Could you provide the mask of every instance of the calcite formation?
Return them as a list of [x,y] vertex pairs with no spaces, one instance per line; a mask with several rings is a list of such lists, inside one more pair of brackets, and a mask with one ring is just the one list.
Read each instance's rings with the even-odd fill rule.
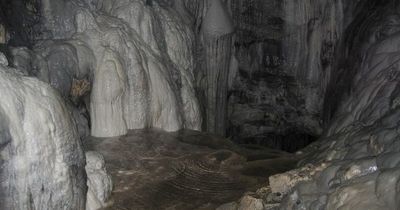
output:
[[[86,167],[80,139],[103,152],[112,167],[111,171],[116,179],[116,205],[130,204],[138,208],[151,209],[197,207],[211,208],[227,202],[218,209],[398,209],[400,205],[400,144],[399,140],[400,96],[399,82],[400,60],[400,4],[398,0],[373,0],[355,1],[333,0],[42,0],[0,0],[0,52],[0,102],[0,209],[90,209],[107,208],[113,183],[105,168],[107,164],[101,155],[94,152],[86,153]],[[182,129],[205,130],[222,136],[227,135],[239,143],[259,144],[293,152],[313,142],[310,146],[294,154],[273,151],[254,145],[241,148],[226,140],[197,133],[187,136],[183,130],[179,135],[165,133]],[[252,186],[260,181],[267,185],[235,202],[247,188],[241,185],[246,183]],[[282,173],[299,160],[298,168]]]
[[228,135],[233,137],[235,141],[242,143],[256,143],[293,152],[305,146],[314,140],[323,132],[323,123],[324,97],[334,71],[335,61],[335,53],[340,40],[343,36],[346,24],[347,10],[351,10],[350,2],[325,0],[319,1],[299,1],[295,0],[273,1],[256,0],[252,1],[239,0],[230,2],[235,24],[237,28],[234,52],[238,62],[238,71],[230,71],[234,79],[229,91],[229,119]]
[[0,93],[1,97],[0,108],[0,209],[45,209],[84,210],[86,199],[85,159],[75,124],[61,98],[57,92],[48,85],[35,78],[22,76],[16,69],[8,67],[4,55],[0,54]]
[[99,153],[93,151],[89,151],[85,153],[86,159],[86,164],[85,168],[87,175],[87,181],[88,191],[86,201],[86,210],[95,210],[107,207],[109,204],[109,198],[110,198],[113,185],[111,177],[107,172],[105,165],[105,161],[103,156]]
[[[287,3],[297,10],[301,10],[309,8],[321,3],[327,5],[323,8],[335,13],[337,22],[333,21],[333,25],[319,26],[318,19],[308,22],[308,27],[316,27],[323,31],[307,37],[315,51],[303,54],[306,55],[322,53],[314,48],[319,46],[314,43],[327,38],[324,27],[331,27],[330,32],[336,31],[343,38],[338,40],[334,36],[327,39],[339,43],[332,45],[339,53],[328,56],[330,72],[324,83],[326,88],[324,114],[327,120],[327,126],[323,135],[320,140],[298,153],[302,160],[299,164],[300,168],[281,174],[271,176],[269,180],[270,192],[262,198],[265,203],[278,206],[273,209],[399,209],[399,158],[398,123],[399,112],[398,107],[398,97],[399,45],[399,18],[396,5],[388,2],[382,4],[374,1],[359,2],[358,4],[348,4],[338,1],[320,1],[307,6],[299,6],[297,1]],[[283,194],[283,198],[277,199],[271,199],[275,193]],[[312,70],[320,74],[321,66]],[[308,60],[306,65],[317,63]],[[325,61],[318,64],[319,60],[316,65],[326,65]],[[366,13],[367,9],[376,13]],[[290,13],[295,16],[302,13]],[[355,11],[351,15],[348,11]],[[305,62],[306,58],[299,58]],[[347,9],[345,13],[342,6]],[[311,2],[300,2],[306,4]],[[302,14],[311,15],[306,12]]]
[[[156,127],[171,131],[187,128],[197,130],[201,129],[202,118],[194,89],[192,40],[194,36],[188,24],[186,24],[179,12],[155,3],[150,7],[144,1],[137,0],[133,1],[104,1],[92,2],[88,5],[84,2],[67,2],[60,4],[52,2],[43,2],[45,21],[44,27],[48,29],[49,36],[59,37],[63,40],[48,40],[38,43],[34,48],[30,69],[30,73],[49,83],[60,91],[65,98],[69,99],[74,80],[88,80],[91,84],[91,93],[89,98],[82,98],[90,114],[91,126],[91,135],[101,137],[119,136],[126,134],[128,129],[138,129],[152,127]],[[53,14],[60,9],[61,4],[70,9],[59,14]],[[54,23],[63,22],[64,28]]]
[[122,104],[123,96],[127,86],[126,76],[121,64],[115,54],[111,50],[105,49],[102,59],[102,63],[99,64],[99,68],[94,73],[93,86],[91,96],[91,102],[90,107],[92,123],[92,129],[91,131],[93,136],[105,137],[110,136],[119,136],[127,133],[127,127],[123,112],[123,108]]
[[205,87],[206,91],[206,123],[207,131],[225,136],[226,131],[227,113],[227,105],[229,73],[231,61],[232,35],[234,31],[232,20],[224,4],[219,0],[211,1],[211,2],[204,18],[201,30],[204,45],[206,69],[205,71],[206,83]]
[[[397,45],[391,44],[400,41],[397,33],[389,34],[372,44],[366,52],[366,56],[362,63],[353,83],[353,93],[344,101],[331,125],[325,141],[330,140],[331,144],[318,143],[321,147],[315,151],[307,161],[328,161],[334,163],[311,181],[316,187],[301,187],[294,188],[292,196],[297,193],[298,206],[306,208],[313,206],[326,206],[326,209],[354,208],[359,209],[396,209],[399,205],[398,200],[400,195],[398,182],[399,178],[398,169],[398,163],[392,159],[399,156],[398,126],[397,119],[399,112],[396,103],[398,82],[397,77],[399,55],[400,50]],[[289,198],[283,206],[290,206],[293,201]],[[387,198],[381,195],[390,194]],[[393,163],[389,165],[385,165],[389,162]]]

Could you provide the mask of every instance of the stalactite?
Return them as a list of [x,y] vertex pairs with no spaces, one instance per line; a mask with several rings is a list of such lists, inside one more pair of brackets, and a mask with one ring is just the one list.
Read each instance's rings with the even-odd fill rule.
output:
[[206,85],[205,89],[206,97],[206,130],[224,136],[226,128],[227,104],[228,80],[231,55],[233,25],[229,14],[221,1],[217,0],[218,1],[212,1],[204,19],[202,27],[203,43],[204,47],[205,59]]
[[231,51],[232,35],[228,34],[221,37],[213,38],[205,41],[206,66],[207,82],[207,88],[206,92],[207,96],[207,112],[206,116],[207,124],[207,131],[217,133],[221,135],[225,135],[226,122],[227,100],[228,83],[229,67],[231,56]]

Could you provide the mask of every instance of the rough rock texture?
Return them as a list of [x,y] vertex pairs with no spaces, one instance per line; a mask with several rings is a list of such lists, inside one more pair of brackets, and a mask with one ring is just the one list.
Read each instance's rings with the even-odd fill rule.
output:
[[19,209],[23,210],[34,209],[60,209],[81,210],[85,209],[86,195],[86,181],[84,168],[85,160],[75,125],[61,97],[50,87],[37,79],[23,76],[15,69],[6,66],[5,60],[1,58],[0,67],[0,167],[0,209]]
[[288,194],[292,188],[301,182],[308,181],[312,179],[315,174],[323,170],[327,167],[326,164],[321,164],[320,166],[316,167],[313,165],[308,165],[304,167],[297,169],[292,170],[281,174],[277,174],[269,177],[269,185],[271,189],[271,193],[279,194],[284,195]]
[[[56,155],[66,147],[68,164],[63,168],[69,173],[69,164],[78,166],[70,170],[78,175],[70,176],[65,182],[73,182],[67,187],[53,189],[58,193],[66,191],[66,200],[79,209],[83,204],[81,196],[71,197],[71,193],[84,194],[84,189],[75,189],[75,182],[82,182],[80,156],[67,153],[78,147],[76,139],[72,144],[57,144],[58,140],[68,138],[72,125],[65,109],[43,103],[50,99],[59,104],[61,99],[39,88],[35,92],[25,87],[31,80],[21,75],[35,76],[50,84],[59,91],[78,124],[81,136],[88,135],[89,124],[92,136],[105,137],[125,135],[129,129],[157,127],[171,132],[183,128],[200,129],[202,114],[205,119],[203,126],[209,131],[225,135],[226,100],[229,95],[229,120],[228,133],[238,143],[257,143],[294,152],[322,135],[321,140],[296,155],[303,158],[298,169],[271,176],[269,186],[221,208],[245,209],[397,209],[400,205],[399,178],[400,150],[398,120],[400,116],[399,105],[400,17],[398,0],[373,0],[355,1],[333,0],[120,0],[24,0],[26,1],[0,1],[1,41],[30,47],[11,48],[6,55],[14,58],[10,64],[19,68],[11,73],[1,72],[2,79],[14,78],[14,83],[0,83],[4,86],[13,86],[12,91],[2,88],[2,103],[16,103],[9,106],[0,105],[0,148],[2,153],[1,166],[7,169],[1,171],[1,204],[8,208],[18,204],[60,209],[70,208],[58,203],[59,197],[39,192],[52,184],[50,170],[62,173],[56,168],[60,158],[42,160],[25,171],[15,173],[9,164],[28,166],[34,158],[22,161],[9,158],[16,154],[36,157]],[[196,144],[220,148],[216,151],[183,143],[169,136],[154,132],[148,141],[146,131],[135,131],[136,137],[128,136],[111,139],[94,138],[99,150],[103,150],[117,180],[116,205],[137,207],[146,209],[203,207],[210,208],[235,198],[247,187],[239,177],[264,177],[281,171],[278,165],[294,162],[278,162],[271,168],[271,160],[259,160],[269,154],[245,155],[228,143],[213,139],[191,138]],[[89,172],[90,185],[97,181],[101,185],[91,186],[89,203],[104,205],[111,182],[100,167]],[[34,166],[45,173],[45,179],[19,181],[19,174],[29,176]],[[30,148],[44,147],[32,152],[21,152],[21,147],[12,147],[14,141]],[[42,144],[31,144],[31,135],[45,139]],[[54,114],[44,115],[42,109],[47,106],[54,107]],[[23,186],[11,187],[4,177]],[[68,132],[61,132],[57,123],[64,123]],[[38,123],[19,125],[26,118]],[[7,65],[7,59],[2,55],[0,62]],[[232,37],[234,25],[239,31]],[[54,123],[49,129],[41,126]],[[67,122],[57,119],[66,116]],[[43,166],[46,161],[53,167]],[[47,95],[41,98],[33,94]],[[154,140],[165,137],[165,141]],[[11,202],[20,198],[22,202]]]
[[[357,209],[397,209],[399,205],[398,201],[400,193],[398,182],[400,177],[398,173],[399,168],[398,161],[394,161],[399,157],[398,124],[399,111],[395,101],[398,96],[398,81],[396,72],[400,70],[399,61],[400,49],[396,43],[400,43],[400,35],[394,32],[386,34],[372,43],[368,43],[362,64],[355,77],[352,87],[352,92],[345,102],[341,104],[328,132],[326,139],[317,144],[320,149],[312,150],[314,154],[305,161],[322,162],[333,162],[332,165],[314,177],[313,181],[306,187],[298,186],[289,197],[297,199],[303,208],[310,208],[314,206],[324,206],[328,209],[352,208]],[[294,199],[289,199],[284,202],[284,206],[291,206]],[[316,189],[320,189],[318,193],[314,193]],[[330,141],[329,145],[326,141]]]
[[238,205],[236,202],[230,202],[232,203],[227,203],[220,206],[215,209],[217,210],[236,210]]
[[235,42],[235,53],[238,63],[238,71],[232,71],[233,82],[230,88],[229,107],[229,124],[228,135],[233,137],[235,141],[242,143],[256,143],[290,151],[295,151],[311,142],[323,132],[322,116],[324,97],[334,62],[333,58],[338,41],[343,35],[344,16],[346,4],[341,1],[324,0],[320,1],[281,1],[277,0],[271,1],[258,0],[250,1],[241,0],[230,2],[235,23],[238,30]]
[[86,159],[86,164],[85,168],[87,175],[87,182],[88,190],[86,204],[86,210],[96,210],[105,207],[110,204],[107,203],[112,191],[112,185],[113,187],[111,176],[107,172],[105,165],[105,161],[103,156],[96,152],[90,151],[85,153]]
[[249,196],[244,196],[241,200],[237,209],[238,210],[264,210],[264,208],[263,201],[261,199],[257,199],[253,197]]
[[8,0],[4,0],[0,2],[0,31],[2,41],[1,44],[9,44],[15,46],[33,46],[33,38],[36,34],[36,30],[35,26],[40,22],[40,15],[38,11],[40,4],[38,0],[22,0],[14,1]]
[[[324,112],[325,120],[329,124],[320,140],[298,153],[304,155],[299,168],[288,172],[270,177],[270,188],[262,198],[265,203],[273,205],[280,204],[274,209],[326,209],[330,210],[343,209],[398,209],[400,205],[399,200],[400,191],[399,180],[400,146],[398,130],[398,121],[400,112],[398,108],[399,86],[398,74],[400,57],[400,34],[399,2],[395,1],[361,1],[356,4],[345,4],[344,8],[348,9],[343,20],[343,35],[336,45],[337,55],[332,55],[334,64],[331,68],[331,76],[326,87]],[[317,6],[321,1],[310,4]],[[328,5],[332,5],[333,1],[327,1]]]
[[8,66],[9,64],[7,59],[5,55],[1,53],[0,54],[0,64],[4,66]]

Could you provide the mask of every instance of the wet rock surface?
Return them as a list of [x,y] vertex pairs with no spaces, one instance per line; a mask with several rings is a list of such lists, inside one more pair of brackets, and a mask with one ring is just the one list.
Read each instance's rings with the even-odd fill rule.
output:
[[[333,0],[308,1],[294,0],[85,0],[2,0],[0,4],[0,49],[5,55],[0,54],[0,205],[1,209],[83,209],[87,182],[89,187],[88,208],[131,209],[212,209],[227,201],[219,209],[399,209],[399,176],[400,153],[399,132],[399,105],[400,17],[398,0],[373,0],[355,1]],[[241,143],[241,148],[224,139],[191,131],[168,133],[156,130],[129,130],[155,127],[174,132],[183,128],[199,130],[203,128],[223,135],[226,128],[233,141]],[[87,154],[87,181],[83,171],[84,159],[75,127],[83,140],[90,134],[98,137],[123,136],[112,138],[89,138],[86,142],[88,149],[103,155]],[[294,152],[314,141],[319,136],[319,141],[293,155],[266,149],[257,144]],[[44,84],[28,76],[34,76],[54,87],[59,94]],[[296,158],[301,158],[298,169],[291,170]],[[109,200],[112,182],[114,189]],[[112,181],[106,172],[112,173]]]
[[[17,69],[6,66],[6,60],[1,60],[0,65],[0,193],[0,209],[39,209],[48,210],[52,209],[79,210],[85,209],[86,193],[85,158],[75,124],[66,107],[63,100],[57,92],[48,85],[35,78],[23,76]],[[4,58],[1,52],[0,57]]]
[[86,160],[86,164],[85,168],[87,176],[87,181],[88,191],[86,203],[86,210],[94,210],[99,209],[108,205],[107,201],[108,201],[111,194],[113,183],[112,185],[112,180],[105,167],[105,161],[103,156],[99,153],[91,151],[85,152]]
[[[19,47],[11,48],[11,54],[14,58],[12,64],[19,67],[28,75],[34,76],[56,88],[71,106],[76,121],[83,126],[90,127],[91,136],[106,137],[124,135],[128,129],[136,129],[155,127],[170,131],[174,131],[184,128],[199,130],[203,122],[194,88],[194,61],[193,46],[194,34],[190,24],[180,12],[185,10],[175,8],[170,3],[156,2],[149,4],[143,0],[126,1],[57,1],[36,1],[32,7],[42,14],[34,28],[42,32],[30,34],[29,41],[34,43],[27,48]],[[89,129],[80,129],[81,137],[86,137]],[[86,86],[77,86],[76,81],[86,81]]]
[[238,199],[244,192],[255,189],[267,181],[265,176],[246,175],[246,171],[258,168],[268,168],[272,174],[285,171],[296,163],[296,159],[292,155],[268,149],[260,150],[243,149],[234,145],[230,141],[207,134],[188,130],[175,133],[169,133],[155,129],[150,130],[131,130],[128,135],[117,138],[90,138],[85,142],[87,150],[95,150],[104,156],[107,170],[112,176],[114,187],[110,201],[112,205],[105,209],[213,209],[224,202]]
[[[349,24],[353,26],[358,24],[363,27],[361,31],[353,31],[352,27],[346,32],[346,43],[354,43],[350,58],[359,58],[358,62],[354,60],[352,64],[352,71],[340,76],[342,86],[338,85],[337,80],[332,80],[328,86],[335,89],[336,93],[345,86],[350,86],[350,90],[342,93],[343,100],[331,104],[330,92],[327,96],[327,102],[332,108],[337,105],[336,109],[330,122],[321,139],[298,153],[305,153],[305,158],[299,163],[300,168],[270,177],[271,192],[267,198],[277,192],[283,194],[283,198],[275,201],[264,199],[266,203],[277,203],[280,209],[389,209],[395,210],[399,208],[399,166],[397,161],[400,156],[399,150],[398,125],[399,112],[396,100],[399,94],[398,89],[399,54],[400,50],[397,43],[399,43],[398,13],[393,11],[393,5],[388,2],[381,4],[371,1],[370,4],[360,4],[360,8],[370,9],[370,5],[379,5],[374,15],[367,15],[361,12],[355,14],[354,21]],[[334,74],[343,74],[340,69]],[[347,39],[357,39],[353,42]]]

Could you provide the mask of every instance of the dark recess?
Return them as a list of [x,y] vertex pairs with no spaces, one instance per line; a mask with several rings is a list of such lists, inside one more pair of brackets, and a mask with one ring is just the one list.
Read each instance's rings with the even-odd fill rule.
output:
[[39,1],[33,0],[0,0],[0,21],[5,27],[9,33],[11,38],[8,43],[8,45],[13,46],[25,46],[30,47],[34,44],[32,38],[34,37],[37,30],[36,28],[40,22],[40,5]]

